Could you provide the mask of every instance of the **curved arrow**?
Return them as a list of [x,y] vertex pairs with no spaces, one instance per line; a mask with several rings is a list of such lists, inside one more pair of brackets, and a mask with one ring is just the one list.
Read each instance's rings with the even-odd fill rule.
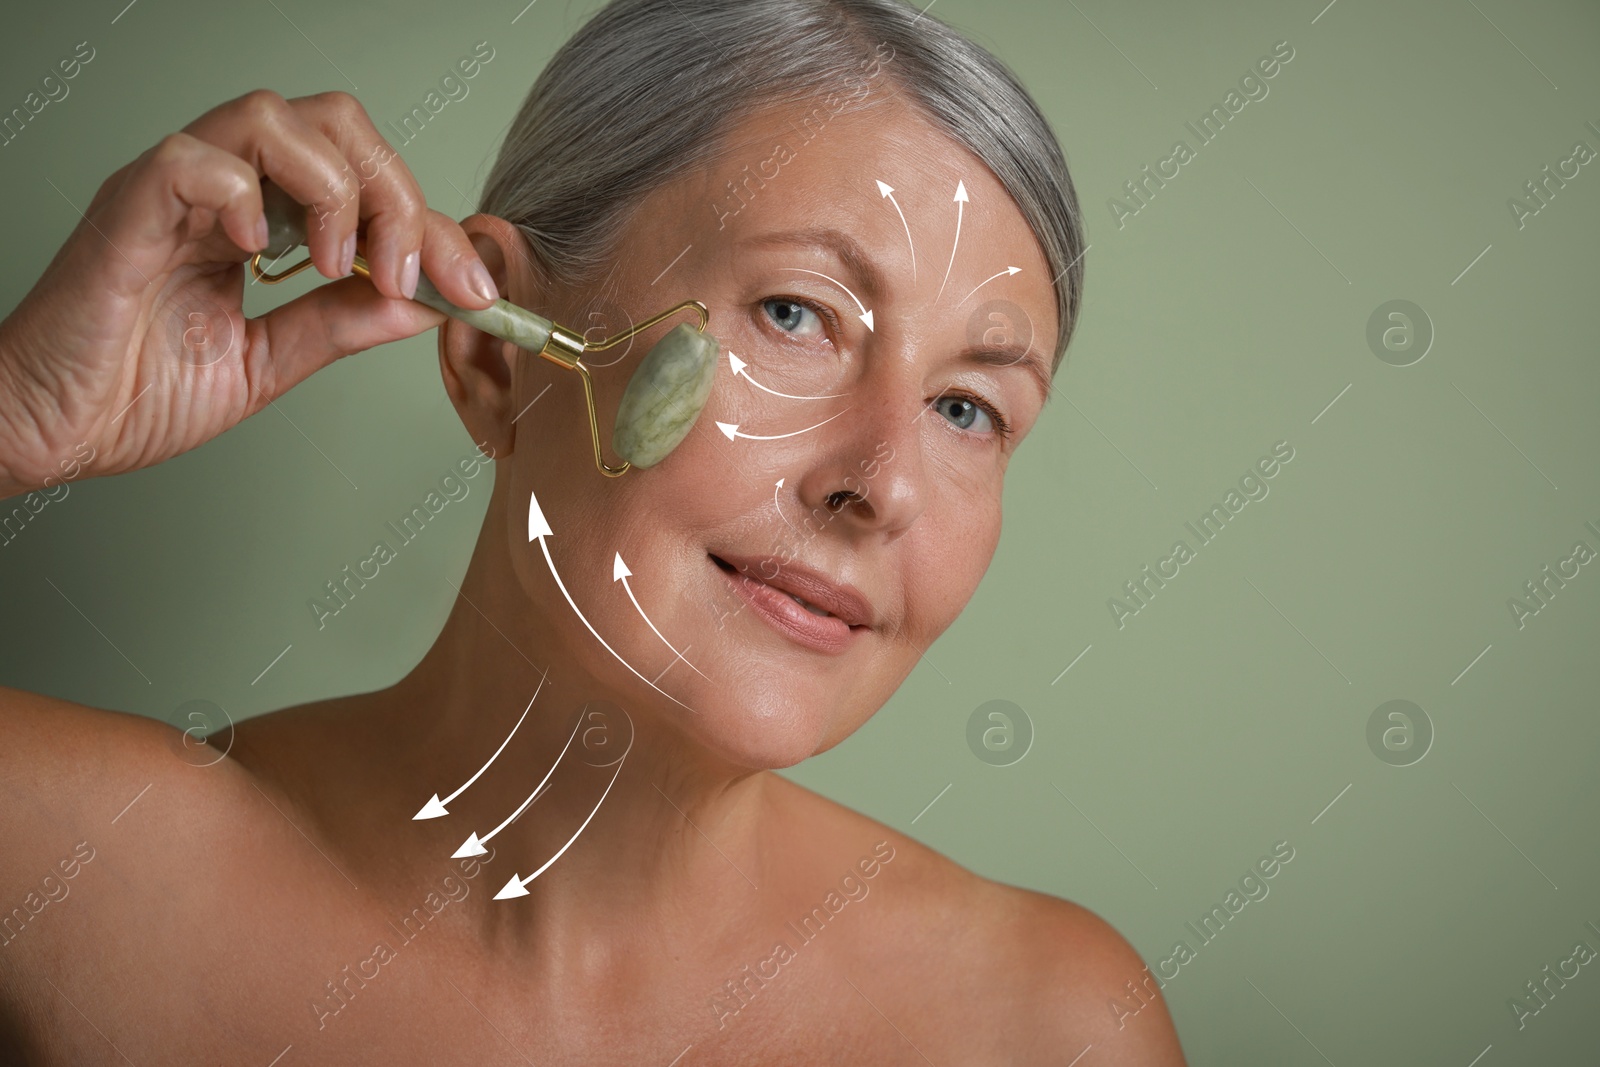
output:
[[832,394],[820,396],[798,396],[782,393],[767,387],[756,381],[745,371],[748,364],[729,351],[728,357],[735,376],[743,375],[750,384],[770,394],[783,398],[801,400],[817,400],[841,397],[849,394]]
[[678,650],[664,636],[649,618],[640,605],[627,579],[632,573],[626,565],[618,551],[615,556],[613,582],[620,580],[629,597],[639,614],[663,643],[680,659],[709,682],[711,680],[697,668]]
[[491,839],[522,815],[527,808],[542,794],[559,764],[564,757],[583,722],[581,714],[572,734],[557,759],[544,778],[530,795],[513,813],[487,834],[481,838],[475,832],[470,834],[468,838],[451,857],[460,858],[485,854],[487,850],[481,844]]
[[525,886],[538,877],[561,857],[564,853],[578,838],[597,812],[617,779],[633,742],[630,737],[628,749],[617,762],[617,767],[600,799],[572,837],[543,865],[527,878],[520,878],[514,874],[493,899],[500,900],[529,895]]
[[847,286],[830,276],[818,272],[800,268],[782,268],[813,274],[829,281],[845,291],[861,310],[859,317],[871,332],[874,328],[873,313],[866,309],[864,305]]
[[893,204],[903,223],[910,248],[913,278],[914,282],[916,278],[916,260],[914,246],[908,224],[899,204],[893,197],[894,189],[879,179],[877,183],[881,197],[888,199]]
[[1014,275],[1022,269],[1013,266],[1009,266],[1004,270],[999,272],[980,283],[958,304],[963,303],[989,282],[1003,275]]
[[964,181],[958,181],[958,187],[953,200],[958,205],[958,220],[950,260],[944,280],[938,293],[941,295],[950,273],[959,243],[962,219],[964,212],[964,205],[969,199],[964,186]]
[[731,441],[738,437],[753,440],[778,440],[790,437],[813,430],[842,415],[846,411],[841,411],[817,424],[788,434],[765,436],[748,434],[739,431],[737,424],[724,423],[719,421],[715,424]]
[[775,482],[774,502],[775,508],[780,516],[791,529],[795,529],[791,523],[782,512],[778,499],[778,494],[784,484],[785,479],[781,478]]
[[529,705],[500,746],[484,765],[461,786],[442,800],[435,794],[413,818],[414,821],[432,819],[449,814],[447,805],[456,799],[483,774],[504,749],[521,724],[530,710],[547,677],[547,673],[542,678]]
[[674,703],[696,714],[696,710],[662,690],[633,667],[602,638],[579,609],[559,576],[552,559],[546,538],[554,535],[539,506],[536,496],[530,492],[529,517],[529,541],[538,540],[549,570],[563,596],[576,615],[594,637],[621,663],[642,681]]

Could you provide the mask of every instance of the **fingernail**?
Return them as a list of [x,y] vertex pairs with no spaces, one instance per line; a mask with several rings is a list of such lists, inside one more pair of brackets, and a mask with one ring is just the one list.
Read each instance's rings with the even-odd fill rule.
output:
[[418,251],[411,251],[404,259],[402,268],[401,287],[403,293],[409,299],[414,298],[419,278],[419,255]]
[[266,218],[263,213],[258,219],[254,228],[254,234],[256,245],[256,250],[260,251],[265,249],[270,239],[269,228]]
[[468,284],[470,289],[485,299],[492,301],[499,299],[499,293],[492,278],[484,264],[480,261],[475,261],[468,271]]
[[357,239],[356,233],[352,232],[346,238],[341,249],[340,276],[346,276],[352,273]]

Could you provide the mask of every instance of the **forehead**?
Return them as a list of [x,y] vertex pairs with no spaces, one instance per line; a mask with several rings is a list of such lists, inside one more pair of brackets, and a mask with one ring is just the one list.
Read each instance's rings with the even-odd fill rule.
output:
[[[644,226],[673,232],[664,244],[722,253],[766,247],[780,235],[794,231],[841,230],[855,238],[902,296],[954,309],[974,285],[1013,266],[1020,270],[987,285],[984,293],[1018,303],[1037,326],[1036,347],[1049,357],[1057,328],[1054,291],[1048,266],[1034,233],[1002,184],[976,156],[914,106],[890,96],[842,109],[825,98],[761,108],[724,131],[716,158],[698,175],[658,191],[651,208],[635,216]],[[967,196],[958,206],[958,188]]]

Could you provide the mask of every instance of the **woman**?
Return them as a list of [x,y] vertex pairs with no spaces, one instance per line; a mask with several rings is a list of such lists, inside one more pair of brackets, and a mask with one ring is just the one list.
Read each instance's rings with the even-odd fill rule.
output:
[[[149,720],[4,690],[4,885],[29,894],[0,951],[5,1046],[30,1062],[874,1062],[1182,1064],[1168,1012],[1136,953],[1104,920],[1066,901],[986,881],[889,829],[769,773],[836,745],[876,712],[969,599],[995,550],[1006,462],[1039,416],[1080,305],[1082,236],[1066,164],[1034,104],[991,55],[900,0],[616,0],[561,49],[513,122],[477,213],[459,225],[432,210],[354,99],[338,92],[288,101],[262,90],[217,107],[110,177],[38,285],[0,328],[0,492],[35,489],[80,440],[94,446],[93,474],[143,468],[209,440],[340,356],[438,327],[442,379],[464,425],[495,470],[492,500],[457,603],[424,660],[389,689],[282,710],[238,724],[224,759],[194,760],[193,739]],[[640,319],[686,298],[706,302],[712,334],[747,367],[722,362],[708,410],[660,465],[609,480],[594,470],[579,383],[568,373],[409,300],[421,269],[458,305],[484,308],[498,295],[564,323]],[[331,283],[255,321],[241,318],[242,259],[263,247],[261,177],[306,203],[311,257]],[[597,377],[598,410],[614,413],[629,372],[663,325]],[[219,359],[184,359],[178,314],[235,341]],[[986,299],[1004,299],[1024,328],[1008,347],[972,321]],[[359,240],[373,278],[346,278]],[[963,236],[946,247],[958,189]]]

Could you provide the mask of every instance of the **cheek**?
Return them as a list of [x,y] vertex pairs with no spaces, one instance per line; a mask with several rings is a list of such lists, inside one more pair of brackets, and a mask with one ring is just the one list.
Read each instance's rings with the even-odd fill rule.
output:
[[[629,542],[619,537],[618,528],[628,497],[639,489],[626,483],[639,475],[631,472],[616,480],[605,477],[596,467],[581,379],[574,373],[531,359],[518,388],[518,414],[515,426],[514,451],[507,464],[512,468],[506,501],[506,533],[509,551],[522,587],[547,617],[563,631],[568,624],[583,629],[552,579],[540,543],[529,538],[530,502],[535,499],[551,534],[546,541],[556,572],[584,614],[597,624],[609,605],[613,555],[620,549],[632,567]],[[606,380],[607,370],[595,373],[596,406],[600,416],[602,453],[610,463],[616,460],[609,447],[611,419],[621,387]]]
[[963,478],[954,471],[942,473],[929,471],[937,486],[936,495],[907,536],[917,540],[905,546],[902,556],[906,586],[909,628],[928,644],[952,624],[970,600],[990,564],[1001,534],[1000,481],[986,482],[969,474]]

